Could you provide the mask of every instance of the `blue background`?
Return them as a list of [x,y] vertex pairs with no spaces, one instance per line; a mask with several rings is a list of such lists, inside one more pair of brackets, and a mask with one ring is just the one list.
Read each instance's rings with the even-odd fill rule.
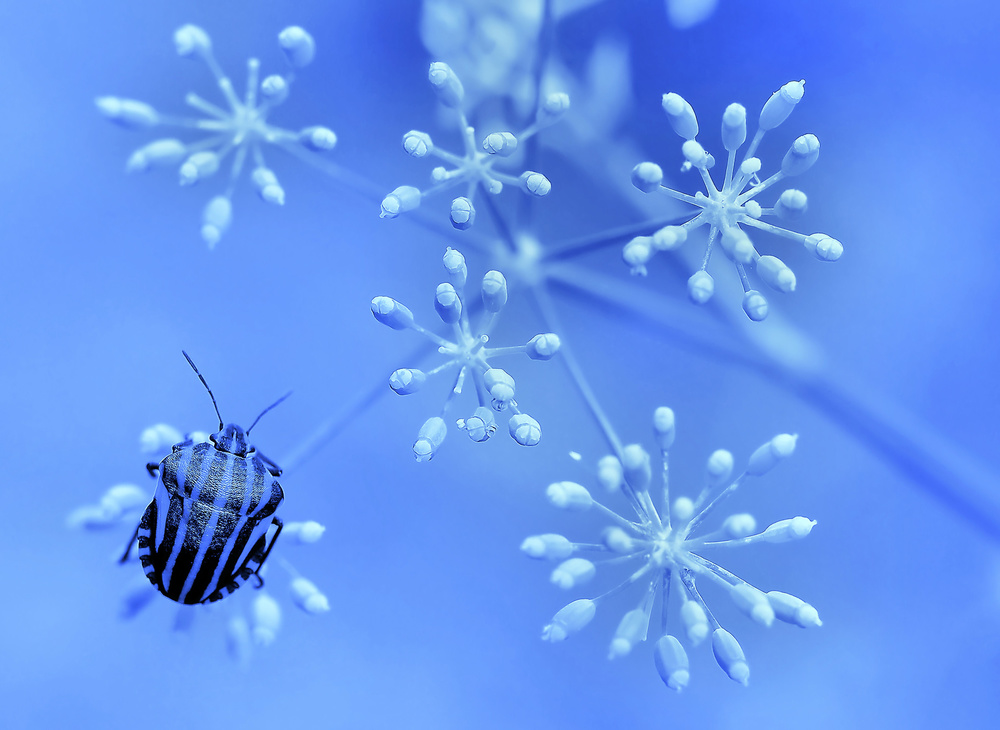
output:
[[[474,232],[458,234],[447,225],[448,194],[429,199],[412,219],[379,220],[377,199],[274,150],[267,155],[289,198],[283,210],[260,204],[246,182],[236,189],[233,226],[212,253],[197,236],[202,206],[223,182],[180,190],[171,171],[125,177],[124,162],[133,149],[161,135],[118,130],[96,114],[93,98],[112,93],[181,114],[186,91],[217,99],[207,70],[175,56],[171,36],[177,25],[195,22],[211,33],[219,61],[241,89],[247,56],[260,56],[264,74],[284,68],[274,37],[285,25],[303,25],[319,48],[273,121],[289,128],[325,123],[340,137],[330,159],[386,192],[400,184],[422,184],[432,165],[403,154],[399,136],[414,127],[454,150],[459,139],[429,90],[417,2],[35,2],[0,6],[2,314],[2,436],[4,528],[0,533],[0,693],[5,727],[275,727],[413,728],[684,727],[985,727],[995,720],[1000,661],[1000,511],[997,506],[998,214],[995,198],[998,8],[988,2],[721,1],[716,14],[692,30],[673,29],[659,0],[607,1],[555,22],[555,55],[578,83],[595,46],[608,35],[628,42],[631,76],[621,78],[632,104],[602,137],[579,142],[558,126],[542,134],[537,166],[554,183],[551,195],[530,203],[530,224],[516,190],[497,199],[505,219],[535,231],[544,246],[685,211],[683,206],[644,196],[627,183],[632,164],[653,159],[688,193],[700,188],[694,175],[679,176],[680,146],[660,110],[660,94],[676,90],[697,109],[705,147],[719,155],[718,119],[731,100],[755,111],[786,80],[807,79],[805,100],[761,148],[765,170],[774,169],[793,137],[812,131],[823,141],[821,160],[798,182],[812,203],[798,230],[827,232],[845,243],[843,260],[826,265],[764,233],[755,238],[762,251],[780,253],[799,276],[796,293],[772,298],[772,318],[754,326],[739,308],[739,287],[720,256],[712,264],[719,295],[705,310],[687,304],[682,283],[700,254],[700,231],[678,256],[659,255],[645,280],[629,278],[617,244],[579,258],[578,264],[655,303],[648,319],[553,286],[563,335],[624,442],[649,442],[649,416],[657,405],[672,405],[679,419],[672,464],[674,493],[695,493],[709,452],[729,447],[740,462],[776,432],[801,434],[795,457],[733,498],[733,511],[752,510],[762,525],[801,513],[819,521],[806,542],[735,551],[723,564],[756,585],[799,595],[820,609],[819,630],[755,626],[710,589],[706,598],[749,656],[750,688],[728,681],[705,646],[691,650],[692,685],[678,697],[661,686],[647,645],[610,664],[606,644],[635,595],[608,602],[582,633],[555,647],[538,640],[541,627],[567,601],[614,585],[614,574],[599,571],[594,588],[562,595],[517,547],[528,534],[556,532],[590,542],[605,524],[599,515],[558,513],[544,500],[545,485],[564,478],[593,484],[587,470],[608,450],[561,362],[510,361],[522,406],[543,424],[543,442],[523,449],[502,434],[476,445],[454,430],[432,463],[415,464],[409,449],[420,423],[439,409],[445,383],[403,400],[385,391],[324,447],[285,475],[285,519],[317,519],[329,528],[321,543],[285,553],[330,597],[330,613],[310,618],[286,602],[280,639],[241,670],[225,655],[225,608],[204,617],[183,637],[170,630],[174,608],[162,599],[130,623],[117,620],[118,601],[138,567],[113,564],[129,529],[92,535],[65,529],[65,515],[120,481],[148,485],[136,436],[160,420],[186,430],[214,428],[209,400],[179,354],[187,349],[212,385],[225,418],[245,424],[288,388],[295,394],[254,429],[255,441],[279,463],[396,367],[408,366],[419,337],[382,328],[368,312],[373,295],[393,295],[433,327],[432,297],[446,245],[466,251],[472,282],[498,263],[488,252],[495,232],[483,206]],[[516,344],[546,329],[526,292],[514,287],[493,341]],[[570,111],[586,123],[586,84]],[[286,579],[275,570],[271,588],[284,600]]]

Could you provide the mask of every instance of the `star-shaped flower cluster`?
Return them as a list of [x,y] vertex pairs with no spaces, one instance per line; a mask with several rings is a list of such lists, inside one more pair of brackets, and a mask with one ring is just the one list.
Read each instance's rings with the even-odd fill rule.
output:
[[166,127],[197,131],[208,135],[196,142],[187,143],[175,138],[158,139],[136,150],[127,161],[128,172],[145,171],[155,168],[179,166],[179,184],[188,187],[216,174],[227,156],[232,153],[228,184],[223,194],[213,197],[204,209],[201,234],[207,244],[213,248],[231,223],[233,190],[248,160],[253,166],[250,179],[261,200],[283,206],[285,194],[273,171],[267,167],[263,154],[263,145],[278,146],[297,157],[332,149],[336,143],[336,135],[327,127],[313,126],[295,132],[267,123],[268,115],[288,97],[295,69],[309,65],[315,54],[315,41],[305,30],[296,26],[285,28],[277,37],[290,69],[284,76],[271,75],[259,81],[259,59],[248,58],[246,91],[243,100],[237,96],[232,82],[215,60],[209,35],[198,26],[184,25],[174,33],[177,54],[185,58],[200,58],[213,74],[228,108],[222,108],[190,92],[185,103],[203,114],[203,118],[178,117],[161,114],[146,102],[107,96],[96,99],[98,110],[110,120],[130,129]]
[[[268,646],[274,641],[280,629],[283,610],[270,590],[269,585],[256,590],[247,586],[220,602],[229,613],[225,630],[226,645],[230,656],[242,666],[248,663],[254,646]],[[68,527],[93,531],[103,531],[114,528],[122,528],[122,544],[130,536],[152,497],[152,491],[133,484],[119,484],[109,488],[97,503],[79,507],[67,517]],[[279,539],[268,563],[261,570],[262,578],[270,564],[277,562],[290,576],[288,587],[293,603],[306,613],[316,615],[330,610],[328,600],[315,584],[300,574],[280,554],[289,545],[303,545],[317,543],[326,528],[314,521],[285,522]],[[211,436],[206,432],[193,432],[185,436],[169,425],[157,424],[144,430],[140,437],[142,453],[150,461],[158,461],[170,453],[172,445],[190,439],[195,443],[209,442]],[[122,619],[132,619],[161,594],[133,564],[138,562],[138,551],[132,541],[126,561],[135,574],[121,603],[119,614]],[[219,604],[193,605],[176,604],[174,630],[188,631],[197,615],[207,615],[220,611]]]
[[772,208],[763,208],[754,198],[785,178],[796,176],[808,170],[818,159],[820,145],[816,135],[806,134],[797,138],[782,160],[781,169],[762,181],[759,177],[762,162],[754,155],[765,134],[785,121],[804,94],[804,81],[791,81],[771,96],[760,113],[758,129],[737,168],[735,156],[747,137],[746,109],[736,102],[728,106],[722,118],[722,137],[728,156],[723,186],[718,188],[709,171],[716,162],[696,140],[699,130],[694,109],[677,93],[664,94],[662,104],[673,130],[683,139],[682,152],[686,160],[681,170],[698,169],[707,191],[692,196],[662,185],[663,169],[651,162],[640,163],[632,171],[632,183],[643,192],[659,191],[700,208],[700,212],[682,225],[664,227],[650,236],[637,236],[624,246],[623,257],[633,273],[646,274],[646,264],[656,252],[674,249],[686,240],[690,231],[704,225],[709,226],[708,242],[701,266],[688,280],[689,297],[697,304],[706,303],[714,294],[714,278],[706,271],[717,239],[725,255],[734,263],[744,289],[743,308],[750,319],[761,322],[768,314],[768,300],[750,284],[747,272],[755,270],[759,278],[772,289],[784,293],[795,291],[796,276],[783,261],[772,255],[760,255],[742,226],[764,230],[800,243],[821,261],[836,261],[843,253],[841,242],[821,233],[804,235],[762,221],[760,217],[772,215],[787,221],[796,219],[806,211],[806,194],[796,189],[785,189]]
[[443,322],[452,327],[452,340],[440,336],[416,323],[413,313],[401,303],[387,296],[374,297],[371,304],[372,313],[379,322],[397,330],[409,329],[419,333],[438,346],[438,351],[446,360],[428,372],[412,368],[397,369],[389,377],[389,386],[399,395],[413,394],[422,388],[428,378],[449,370],[457,372],[439,415],[429,418],[420,429],[412,450],[418,462],[428,460],[436,454],[448,431],[444,417],[454,399],[462,393],[467,379],[472,379],[479,405],[470,417],[457,420],[458,429],[465,430],[473,441],[484,442],[497,430],[496,414],[509,412],[508,429],[512,438],[522,446],[534,446],[540,441],[541,431],[538,422],[520,410],[515,399],[515,381],[505,370],[494,367],[491,361],[498,357],[522,353],[534,360],[549,360],[559,351],[560,339],[554,333],[537,334],[524,345],[504,347],[487,347],[490,333],[508,297],[506,278],[498,271],[489,271],[483,277],[481,287],[482,314],[476,327],[472,326],[465,290],[468,272],[464,255],[449,247],[442,258],[449,279],[436,288],[435,309]]
[[729,677],[744,685],[749,679],[749,668],[739,643],[716,619],[698,590],[697,583],[701,579],[720,588],[746,616],[767,627],[776,619],[806,628],[822,625],[814,607],[785,592],[763,592],[702,555],[706,552],[765,542],[778,543],[800,539],[809,534],[815,522],[802,516],[779,521],[757,533],[755,519],[749,514],[731,514],[716,531],[698,535],[704,520],[750,477],[762,476],[793,453],[797,437],[782,433],[754,451],[744,471],[732,480],[733,457],[727,450],[714,451],[707,463],[707,482],[696,500],[681,496],[670,505],[668,453],[675,436],[674,413],[663,406],[654,412],[654,430],[662,461],[662,511],[657,511],[650,490],[653,482],[650,455],[638,444],[623,447],[621,459],[609,455],[598,463],[598,480],[609,493],[621,493],[629,503],[634,517],[624,517],[594,499],[586,488],[574,482],[559,482],[548,486],[547,497],[554,506],[571,511],[597,510],[611,521],[598,543],[575,543],[556,533],[528,537],[520,547],[529,557],[561,561],[550,576],[553,583],[564,589],[576,588],[595,576],[597,565],[579,554],[594,554],[603,558],[602,566],[624,566],[626,580],[595,598],[576,600],[558,611],[543,631],[543,638],[556,643],[584,627],[594,616],[598,605],[636,584],[644,588],[638,606],[624,615],[610,644],[609,658],[622,657],[647,638],[654,602],[659,594],[661,607],[654,654],[656,669],[667,686],[679,692],[689,681],[688,657],[680,641],[667,630],[672,590],[680,594],[680,623],[690,644],[696,645],[711,635],[716,660]]
[[481,152],[477,147],[475,129],[470,125],[462,108],[464,89],[455,72],[444,62],[435,62],[430,65],[429,80],[440,102],[456,111],[465,149],[461,155],[448,152],[435,145],[428,133],[412,130],[403,135],[403,149],[412,156],[420,159],[429,155],[437,157],[453,168],[438,166],[432,172],[433,186],[424,190],[411,186],[399,186],[382,200],[380,218],[392,218],[418,207],[422,199],[439,191],[465,184],[465,195],[453,198],[450,215],[452,226],[464,231],[473,225],[476,215],[473,199],[480,186],[493,194],[500,194],[505,184],[516,186],[526,193],[540,197],[548,194],[551,188],[549,180],[539,172],[526,171],[516,177],[493,169],[495,163],[514,154],[520,144],[544,128],[559,120],[569,107],[569,96],[561,93],[550,94],[538,110],[535,122],[518,134],[507,132],[493,132],[484,139]]

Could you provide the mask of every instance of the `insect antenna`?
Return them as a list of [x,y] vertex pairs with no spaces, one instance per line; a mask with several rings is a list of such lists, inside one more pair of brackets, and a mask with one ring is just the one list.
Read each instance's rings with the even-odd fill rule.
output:
[[182,353],[189,364],[201,381],[208,392],[210,396],[217,415],[219,419],[219,430],[222,431],[224,424],[215,399],[213,394],[205,379],[186,352],[182,350]]
[[264,415],[289,397],[293,393],[290,391],[262,411],[246,431],[247,436],[253,428]]

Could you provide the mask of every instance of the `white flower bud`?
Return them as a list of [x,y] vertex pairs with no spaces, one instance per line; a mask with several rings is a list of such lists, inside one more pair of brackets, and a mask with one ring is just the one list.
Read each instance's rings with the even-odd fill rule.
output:
[[820,260],[830,262],[838,260],[841,256],[843,252],[843,245],[838,241],[825,234],[817,233],[808,236],[804,242],[805,248]]
[[489,439],[496,430],[495,418],[491,409],[484,406],[480,406],[476,408],[473,416],[467,419],[458,419],[457,424],[458,428],[466,431],[470,438],[476,442],[483,442]]
[[285,522],[281,536],[281,540],[283,544],[314,544],[321,538],[326,528],[321,524],[315,521],[310,520],[301,522]]
[[443,257],[443,264],[448,273],[452,284],[455,288],[460,290],[464,288],[467,280],[467,269],[465,257],[462,253],[455,249],[448,247]]
[[210,54],[212,47],[210,37],[202,28],[191,24],[187,24],[177,29],[174,34],[174,41],[177,53],[182,57],[189,57],[193,55],[203,58]]
[[220,195],[212,198],[203,210],[201,234],[204,241],[212,248],[216,245],[225,231],[229,228],[232,218],[232,204],[228,198]]
[[521,545],[520,549],[529,557],[536,559],[561,560],[569,557],[573,551],[573,544],[563,536],[555,534],[544,534],[526,538]]
[[802,216],[805,212],[807,208],[808,198],[804,192],[794,189],[786,189],[780,196],[775,206],[775,214],[783,220],[792,221]]
[[592,497],[586,488],[574,482],[564,481],[550,484],[545,492],[550,503],[555,507],[575,512],[588,510],[593,503]]
[[674,521],[678,523],[685,523],[693,517],[694,513],[694,503],[689,497],[683,496],[677,498],[674,502],[671,508],[671,515]]
[[652,236],[652,245],[655,250],[660,251],[672,250],[687,240],[687,230],[682,227],[670,225],[656,231]]
[[643,609],[637,608],[627,612],[620,621],[610,645],[608,659],[614,659],[629,654],[634,646],[645,639],[648,626],[649,616]]
[[761,279],[774,290],[784,293],[790,293],[794,291],[796,286],[796,278],[794,272],[778,258],[768,255],[763,255],[756,261],[756,270]]
[[285,193],[283,189],[280,185],[273,171],[264,167],[256,167],[251,174],[251,180],[261,199],[265,202],[277,205],[283,205],[285,200]]
[[434,306],[437,313],[444,323],[449,324],[455,324],[460,320],[462,313],[462,302],[460,297],[454,287],[449,283],[443,283],[438,285],[436,290]]
[[536,446],[540,441],[541,435],[540,426],[536,420],[524,413],[513,415],[508,423],[508,426],[511,437],[521,446]]
[[418,437],[413,446],[413,452],[418,462],[428,461],[434,456],[441,445],[447,433],[446,422],[440,417],[431,417],[424,422],[418,433]]
[[608,455],[603,457],[598,461],[597,470],[597,477],[602,486],[610,493],[617,492],[621,487],[624,481],[624,477],[623,468],[620,461],[614,455]]
[[729,226],[723,229],[720,241],[721,246],[724,252],[730,260],[746,265],[754,260],[755,249],[747,234],[739,226]]
[[312,582],[302,577],[296,577],[291,583],[290,588],[294,601],[298,607],[307,613],[314,615],[329,611],[329,604],[327,599]]
[[657,641],[654,651],[654,662],[660,676],[668,688],[678,692],[685,688],[689,681],[689,664],[687,655],[679,641],[671,635],[666,635]]
[[227,652],[233,662],[244,667],[248,664],[251,653],[251,641],[249,624],[242,615],[235,615],[228,621],[226,631],[226,640]]
[[652,477],[649,453],[639,444],[626,445],[622,450],[622,463],[625,480],[635,491],[640,492],[648,491]]
[[401,213],[415,209],[419,206],[421,198],[421,192],[418,188],[411,186],[400,186],[395,189],[384,198],[381,204],[380,218],[395,218]]
[[426,374],[422,371],[418,369],[410,369],[405,368],[396,370],[390,375],[389,382],[390,388],[396,393],[400,395],[407,395],[412,394],[420,390],[426,381]]
[[771,591],[766,594],[777,618],[787,623],[792,623],[804,628],[820,627],[822,623],[815,608],[809,604],[796,597],[789,594],[777,591]]
[[559,351],[561,344],[560,338],[555,333],[545,333],[534,336],[526,345],[526,353],[528,357],[534,360],[541,360],[546,361],[551,359]]
[[184,161],[179,170],[179,185],[184,186],[190,186],[213,175],[218,171],[220,164],[220,158],[215,152],[209,151],[194,152]]
[[820,149],[819,139],[814,134],[806,134],[797,138],[787,152],[782,161],[781,170],[786,176],[794,176],[804,173],[817,161]]
[[135,100],[107,96],[94,99],[100,113],[108,119],[125,128],[136,129],[148,128],[159,124],[159,116],[153,107],[146,103]]
[[686,631],[686,635],[691,644],[696,646],[702,642],[709,634],[709,626],[706,613],[700,604],[692,600],[686,600],[683,604],[681,610],[681,619]]
[[543,640],[554,642],[562,641],[571,633],[578,631],[587,625],[593,618],[596,612],[596,605],[592,599],[579,599],[569,604],[556,613],[551,622],[543,628],[542,635]]
[[522,190],[532,195],[539,197],[547,195],[551,190],[551,183],[545,176],[540,173],[532,171],[526,171],[519,176],[519,184]]
[[452,200],[450,212],[450,219],[454,228],[458,230],[467,230],[474,224],[476,216],[476,210],[471,200],[463,195]]
[[712,639],[713,651],[719,665],[731,679],[745,686],[748,682],[749,674],[749,668],[742,649],[736,639],[725,629],[718,628],[713,633]]
[[426,133],[415,130],[411,130],[404,135],[402,142],[404,150],[413,157],[418,158],[424,157],[432,151],[434,146],[431,137]]
[[681,137],[687,140],[694,140],[699,131],[696,116],[692,106],[677,93],[667,93],[662,96],[662,106],[674,131]]
[[184,437],[177,429],[167,424],[161,423],[145,428],[140,435],[140,449],[143,454],[152,455],[158,455],[169,450],[173,445],[183,441]]
[[704,169],[711,169],[714,165],[714,158],[706,152],[700,143],[692,139],[683,143],[682,148],[682,153],[689,164],[695,168]]
[[275,106],[284,102],[288,97],[290,93],[290,87],[285,78],[276,74],[272,74],[264,78],[260,85],[260,91],[261,95],[271,106]]
[[379,322],[396,330],[401,330],[413,327],[414,323],[414,316],[408,308],[392,298],[384,296],[377,296],[371,300],[371,311]]
[[511,132],[495,132],[488,135],[483,142],[483,148],[489,155],[497,155],[501,157],[509,157],[516,152],[518,145],[518,140]]
[[266,593],[260,592],[255,598],[252,604],[251,619],[251,633],[254,643],[258,646],[268,646],[273,643],[280,628],[281,622],[281,609],[276,600]]
[[588,582],[594,575],[597,570],[591,561],[581,558],[571,558],[564,561],[554,569],[549,580],[555,585],[565,590],[570,589]]
[[298,141],[304,146],[312,151],[321,152],[329,151],[333,149],[337,142],[336,134],[328,128],[320,126],[311,126],[302,129],[298,134]]
[[750,513],[739,513],[727,517],[722,526],[722,530],[728,539],[737,539],[746,537],[753,534],[758,526],[755,519]]
[[767,317],[768,311],[768,303],[765,297],[759,291],[751,290],[745,293],[742,303],[743,308],[748,317],[753,321],[762,321]]
[[309,33],[299,26],[290,26],[281,31],[278,36],[279,44],[289,63],[294,67],[299,68],[307,66],[313,61],[315,54],[315,41]]
[[445,62],[434,62],[430,64],[428,78],[440,102],[451,108],[456,108],[460,106],[464,97],[464,89],[456,74]]
[[654,432],[659,448],[664,451],[669,450],[673,444],[676,435],[675,424],[675,415],[671,408],[661,406],[654,411],[653,424]]
[[706,465],[707,483],[709,489],[714,489],[723,486],[730,479],[734,465],[734,460],[732,455],[728,450],[719,449],[711,454]]
[[483,381],[492,398],[492,405],[494,409],[499,412],[505,409],[515,393],[515,383],[513,378],[504,370],[497,368],[492,368],[483,373]]
[[166,167],[179,164],[187,154],[186,147],[180,140],[171,138],[157,140],[142,147],[133,152],[126,164],[126,172],[144,172],[154,168]]
[[714,295],[714,278],[704,270],[698,270],[688,280],[687,285],[689,297],[694,304],[704,304]]
[[722,120],[722,138],[725,149],[729,152],[734,152],[745,142],[747,133],[746,118],[746,108],[737,103],[732,103],[725,110]]
[[780,434],[758,448],[750,457],[746,471],[749,476],[760,476],[766,473],[779,463],[794,453],[798,435]]
[[735,604],[743,613],[754,621],[766,627],[770,627],[774,623],[775,613],[764,593],[746,583],[740,583],[732,588],[730,594]]
[[635,540],[623,529],[616,526],[611,526],[604,529],[602,533],[602,543],[611,551],[618,554],[629,554],[634,551]]
[[548,95],[543,102],[538,111],[536,117],[537,121],[544,124],[549,124],[553,123],[562,117],[570,108],[570,98],[566,93],[556,92]]
[[631,174],[631,180],[633,185],[642,192],[650,193],[658,189],[662,183],[663,177],[663,172],[659,165],[651,162],[642,162],[634,167]]
[[623,261],[629,266],[631,275],[646,275],[647,271],[645,266],[653,255],[652,244],[652,238],[647,236],[636,236],[625,244],[623,248],[622,255]]
[[498,313],[503,308],[507,301],[508,295],[508,289],[506,280],[502,273],[495,270],[490,270],[484,276],[482,282],[481,291],[483,303],[486,310],[491,313]]
[[804,80],[788,82],[784,85],[769,98],[762,109],[759,120],[759,128],[763,131],[769,131],[775,128],[785,121],[804,94]]
[[801,539],[808,536],[817,521],[800,516],[779,521],[772,524],[761,534],[761,539],[767,542],[778,543]]

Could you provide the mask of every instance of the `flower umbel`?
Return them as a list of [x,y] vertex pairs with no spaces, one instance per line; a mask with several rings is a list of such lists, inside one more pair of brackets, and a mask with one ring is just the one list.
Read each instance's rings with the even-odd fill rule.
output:
[[806,134],[797,138],[782,160],[781,169],[762,181],[759,177],[761,162],[754,154],[766,132],[778,127],[790,114],[804,94],[804,81],[791,81],[771,96],[760,113],[758,129],[740,163],[736,166],[736,153],[746,140],[746,109],[736,102],[728,106],[722,119],[722,137],[728,156],[723,186],[718,188],[709,171],[716,162],[696,140],[699,129],[693,107],[677,93],[664,94],[662,104],[673,130],[685,140],[682,151],[686,160],[681,170],[698,169],[707,191],[691,196],[662,185],[663,169],[651,162],[640,163],[632,170],[632,182],[640,190],[648,193],[657,190],[701,209],[699,213],[680,226],[666,226],[650,236],[639,236],[627,242],[622,255],[634,274],[646,274],[646,262],[657,252],[674,249],[686,240],[690,231],[704,225],[709,225],[708,241],[701,268],[688,279],[688,294],[694,303],[703,304],[714,294],[714,278],[706,271],[717,239],[725,255],[734,263],[744,289],[743,308],[750,320],[761,321],[768,315],[768,302],[760,292],[750,287],[747,271],[756,271],[759,278],[775,291],[789,293],[795,290],[796,278],[790,268],[775,256],[759,254],[742,226],[748,226],[773,233],[800,243],[821,261],[836,261],[843,253],[841,242],[821,233],[804,235],[762,221],[760,217],[773,215],[784,221],[794,220],[805,212],[807,205],[806,193],[793,189],[784,190],[772,208],[763,208],[754,198],[783,179],[801,174],[810,168],[818,158],[820,145],[816,135]]
[[[184,632],[189,631],[197,614],[207,615],[222,611],[227,613],[225,635],[228,652],[233,659],[242,665],[248,664],[253,645],[266,646],[273,642],[280,628],[283,612],[280,604],[269,590],[262,587],[258,590],[244,588],[218,604],[176,605],[174,630]],[[86,505],[73,511],[66,521],[70,527],[98,531],[119,527],[123,529],[123,543],[135,530],[135,526],[153,494],[134,484],[119,484],[110,488],[96,505]],[[327,599],[312,582],[301,576],[284,558],[272,556],[267,566],[263,566],[260,575],[275,561],[290,575],[288,591],[292,600],[302,611],[314,615],[330,610]],[[193,432],[185,436],[169,425],[157,424],[144,430],[140,438],[142,452],[149,459],[158,461],[169,453],[173,444],[190,439],[195,443],[209,442],[208,432]],[[122,619],[132,619],[160,594],[145,576],[138,574],[131,583],[121,603],[119,614]],[[326,529],[315,521],[299,522],[285,522],[278,543],[281,549],[289,545],[315,544]],[[135,545],[129,541],[131,547],[126,557],[132,571],[138,555]]]
[[481,287],[483,312],[476,327],[472,326],[465,295],[467,268],[464,255],[449,247],[442,258],[449,280],[439,285],[435,295],[435,308],[442,321],[452,327],[453,340],[446,339],[417,324],[411,311],[398,301],[386,296],[375,297],[371,304],[372,313],[378,321],[396,330],[411,329],[434,342],[447,361],[427,372],[411,368],[396,369],[390,376],[389,385],[399,396],[418,392],[428,378],[446,370],[457,369],[456,377],[439,415],[429,418],[420,429],[413,451],[418,462],[428,460],[434,456],[448,432],[444,418],[454,398],[462,393],[467,378],[472,378],[479,404],[471,416],[457,421],[457,426],[477,442],[487,441],[497,428],[495,413],[512,412],[507,425],[510,435],[521,446],[534,446],[541,440],[539,423],[520,410],[515,399],[515,381],[506,371],[492,366],[491,359],[501,356],[522,353],[534,360],[549,360],[559,351],[560,338],[552,333],[538,334],[524,345],[492,348],[486,346],[497,316],[507,301],[507,284],[503,274],[494,270],[484,274]]
[[782,433],[755,450],[744,471],[732,481],[733,457],[728,451],[716,450],[708,460],[706,485],[696,500],[679,496],[670,507],[668,453],[675,436],[674,413],[663,406],[654,412],[654,430],[662,461],[662,512],[658,512],[650,493],[652,470],[649,454],[637,443],[622,448],[622,459],[607,455],[598,464],[598,480],[609,493],[620,493],[629,501],[636,518],[626,518],[595,500],[584,486],[571,482],[558,482],[548,486],[547,497],[554,506],[571,511],[598,510],[612,521],[598,543],[574,543],[559,534],[529,536],[520,547],[529,557],[561,561],[550,576],[553,583],[567,590],[591,580],[598,565],[578,554],[592,553],[605,557],[601,565],[629,565],[630,575],[618,585],[595,598],[575,600],[556,613],[541,635],[549,641],[561,641],[590,622],[600,604],[635,584],[646,587],[637,607],[624,615],[610,645],[609,658],[622,657],[647,637],[654,601],[660,595],[661,617],[653,658],[659,674],[669,688],[680,691],[689,681],[687,653],[678,639],[667,631],[671,589],[680,594],[680,618],[687,641],[695,646],[711,634],[714,653],[721,668],[735,681],[746,685],[750,672],[740,644],[716,619],[695,585],[700,578],[723,589],[746,616],[767,627],[776,619],[807,628],[822,625],[815,608],[790,594],[774,591],[765,593],[703,556],[702,552],[767,542],[776,543],[802,539],[816,523],[802,516],[779,521],[758,533],[751,514],[730,515],[717,530],[699,535],[703,521],[750,477],[762,476],[793,453],[797,437]]
[[456,111],[464,145],[462,156],[438,148],[427,133],[412,129],[403,136],[403,149],[413,157],[435,156],[452,166],[451,171],[443,166],[434,168],[431,176],[435,184],[424,191],[412,186],[400,186],[382,200],[380,218],[392,218],[418,207],[423,198],[445,189],[466,184],[465,194],[452,200],[450,219],[456,229],[465,230],[473,225],[476,215],[473,199],[477,189],[481,187],[493,194],[501,193],[504,184],[517,186],[527,194],[542,197],[552,189],[549,180],[540,173],[528,170],[516,177],[493,169],[498,159],[509,157],[515,153],[519,144],[560,119],[569,107],[569,96],[561,93],[549,94],[538,111],[535,122],[517,135],[510,132],[493,132],[484,139],[481,152],[477,149],[475,130],[469,123],[462,108],[464,90],[458,77],[448,65],[442,62],[435,62],[430,65],[429,80],[440,102]]
[[247,64],[247,85],[243,100],[237,96],[233,84],[215,60],[209,35],[196,25],[184,25],[174,33],[177,53],[183,57],[201,59],[213,74],[228,108],[218,106],[193,93],[186,95],[185,103],[205,116],[201,118],[178,117],[161,114],[145,102],[114,97],[101,97],[95,100],[99,110],[105,117],[127,128],[172,127],[199,131],[208,135],[199,141],[187,144],[176,138],[158,139],[136,150],[129,159],[126,167],[129,173],[178,165],[180,185],[189,186],[214,175],[229,154],[233,153],[227,187],[223,194],[211,198],[203,213],[202,238],[213,248],[231,223],[233,190],[249,156],[252,166],[251,181],[260,198],[270,204],[283,205],[285,194],[273,171],[268,168],[263,157],[263,145],[273,145],[301,158],[311,152],[329,151],[336,145],[336,135],[327,127],[313,126],[294,132],[267,123],[269,114],[288,97],[295,70],[312,63],[316,44],[306,31],[296,26],[287,27],[277,37],[290,69],[285,75],[271,75],[259,81],[259,59],[249,58]]

